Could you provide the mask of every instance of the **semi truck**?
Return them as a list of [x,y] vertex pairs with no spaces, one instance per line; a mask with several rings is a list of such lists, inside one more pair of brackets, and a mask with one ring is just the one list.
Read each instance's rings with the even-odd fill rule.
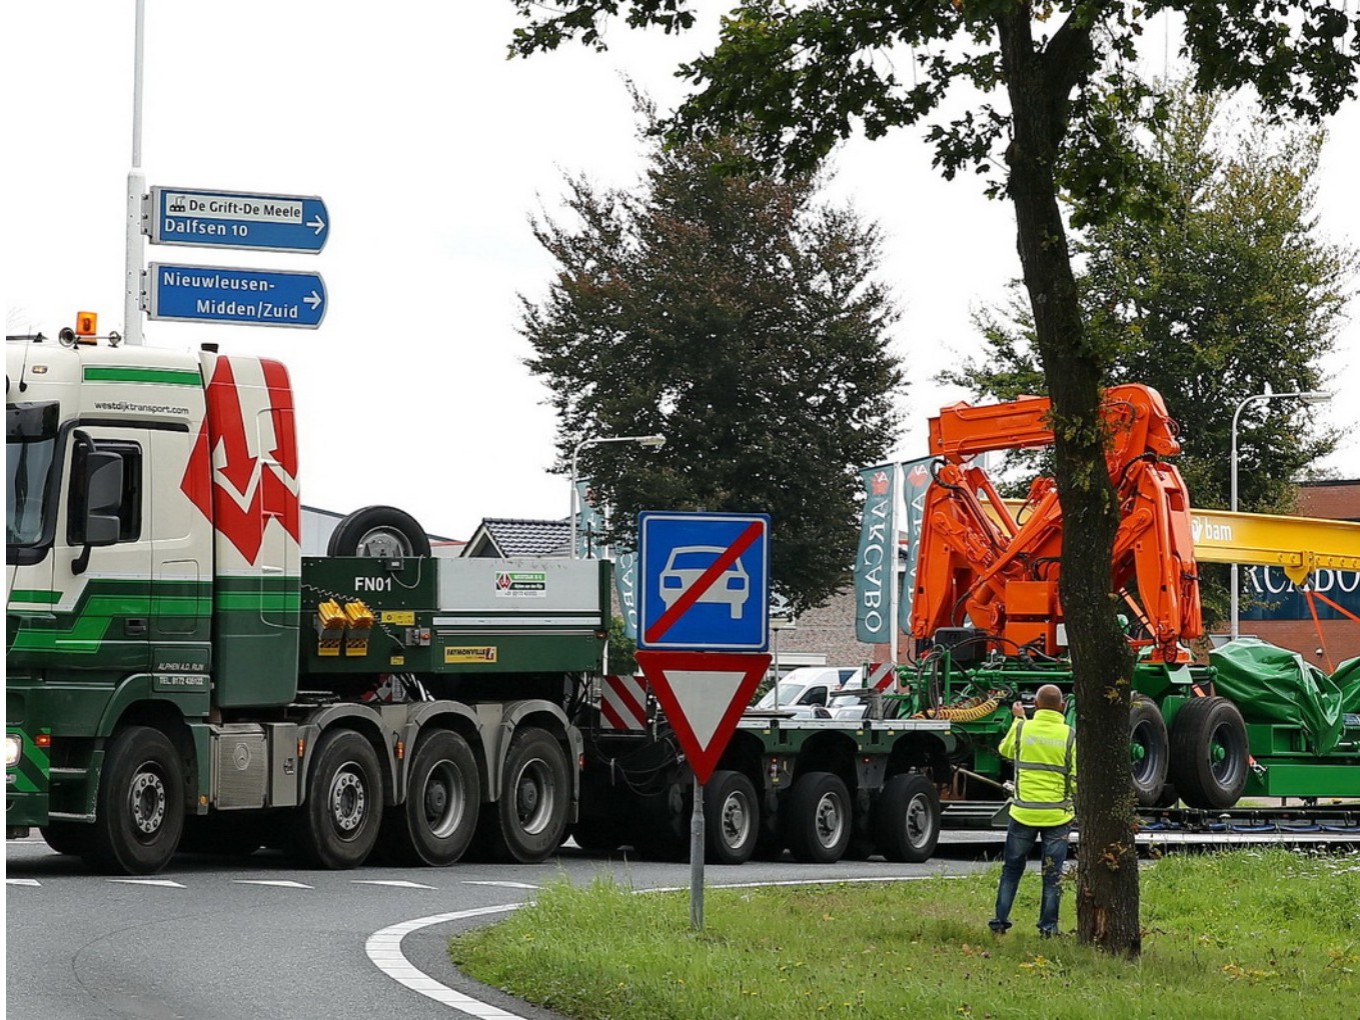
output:
[[[649,701],[636,728],[618,728],[603,710],[604,660],[610,620],[610,565],[598,559],[436,559],[419,524],[399,509],[375,503],[343,518],[322,557],[302,557],[298,421],[287,367],[274,359],[223,354],[212,343],[186,353],[62,330],[56,343],[37,334],[6,343],[7,489],[6,807],[9,838],[37,829],[52,848],[110,873],[147,874],[162,870],[180,848],[246,853],[273,845],[318,868],[355,868],[375,853],[392,861],[443,867],[470,853],[505,861],[541,862],[570,835],[589,848],[635,847],[668,856],[682,846],[691,774],[664,719]],[[797,859],[823,861],[874,849],[899,859],[925,860],[939,835],[940,805],[928,768],[942,768],[952,748],[949,723],[936,720],[793,720],[774,713],[744,720],[711,781],[705,804],[709,856],[728,864],[790,848]]]
[[[1130,713],[1130,758],[1133,792],[1140,808],[1153,813],[1178,805],[1215,816],[1251,799],[1307,801],[1360,797],[1360,660],[1351,660],[1329,677],[1294,653],[1252,640],[1234,641],[1197,658],[1191,650],[1203,636],[1196,549],[1215,561],[1283,565],[1298,582],[1314,569],[1360,570],[1360,524],[1220,513],[1212,527],[1193,505],[1172,459],[1180,450],[1176,427],[1159,392],[1143,385],[1122,385],[1106,391],[1102,412],[1110,438],[1106,461],[1122,514],[1111,566],[1111,586],[1136,655]],[[986,451],[1034,448],[1052,443],[1048,398],[1032,397],[989,405],[955,404],[929,421],[933,479],[925,494],[910,616],[916,659],[899,670],[899,688],[890,696],[888,714],[949,719],[955,743],[947,769],[934,775],[948,804],[1004,799],[1011,766],[997,753],[1015,700],[1031,701],[1039,686],[1053,683],[1073,698],[1072,668],[1058,584],[1062,563],[1063,517],[1053,478],[1036,478],[1023,501],[1006,501],[975,458]]]

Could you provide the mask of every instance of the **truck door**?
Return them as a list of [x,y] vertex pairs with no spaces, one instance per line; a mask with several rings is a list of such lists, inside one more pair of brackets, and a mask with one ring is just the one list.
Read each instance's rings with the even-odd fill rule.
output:
[[[152,547],[145,484],[148,470],[149,438],[146,430],[89,425],[74,429],[67,438],[65,458],[65,513],[59,517],[53,549],[53,587],[58,594],[57,615],[66,621],[55,637],[55,651],[73,668],[85,667],[118,675],[148,670],[150,661]],[[95,454],[114,454],[121,462],[121,484],[116,510],[118,535],[112,545],[87,546],[84,519],[89,500],[85,487],[88,460]]]
[[151,584],[152,602],[151,633],[154,670],[168,673],[206,673],[210,671],[211,623],[212,619],[211,524],[185,495],[178,484],[192,453],[194,438],[187,430],[148,430],[148,452],[152,470],[148,477],[157,479],[146,499],[150,533],[152,537]]

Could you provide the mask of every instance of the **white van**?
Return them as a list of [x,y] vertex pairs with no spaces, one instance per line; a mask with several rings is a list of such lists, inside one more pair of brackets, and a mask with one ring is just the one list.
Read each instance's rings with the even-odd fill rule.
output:
[[779,711],[791,713],[793,718],[831,718],[838,704],[859,705],[858,699],[841,699],[833,697],[834,692],[844,690],[863,690],[864,672],[861,667],[842,667],[810,666],[796,668],[785,675],[761,697],[753,707],[753,711],[774,711],[777,707]]

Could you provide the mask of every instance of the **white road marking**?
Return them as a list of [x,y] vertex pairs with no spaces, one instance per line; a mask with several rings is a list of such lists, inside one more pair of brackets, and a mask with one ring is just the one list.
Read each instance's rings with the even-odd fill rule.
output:
[[144,879],[122,878],[112,878],[105,881],[116,883],[130,884],[182,889],[186,887],[180,883],[170,880]]
[[401,888],[432,890],[436,890],[436,887],[404,880],[352,880],[352,884],[365,884]]
[[466,881],[461,884],[498,887],[528,890],[536,890],[541,887],[537,885],[510,881]]
[[521,904],[504,904],[430,916],[389,926],[373,934],[366,942],[365,952],[376,967],[404,986],[436,1001],[483,1020],[525,1020],[519,1016],[449,988],[415,968],[401,951],[400,944],[406,935],[429,926],[474,917],[516,910]]
[[11,885],[15,885],[35,887],[39,887],[41,883],[37,880],[31,879],[22,879],[6,878],[6,884]]
[[290,880],[234,880],[234,884],[250,884],[264,886],[269,886],[286,888],[311,889],[315,887]]

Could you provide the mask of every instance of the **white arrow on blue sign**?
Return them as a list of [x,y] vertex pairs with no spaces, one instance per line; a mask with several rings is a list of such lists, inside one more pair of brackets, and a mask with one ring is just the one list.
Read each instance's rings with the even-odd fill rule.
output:
[[298,272],[151,263],[150,268],[149,302],[146,309],[151,319],[198,322],[212,322],[304,328],[318,328],[326,312],[326,289],[320,274]]
[[317,253],[324,247],[329,233],[329,217],[323,200],[314,196],[269,195],[235,192],[162,187],[151,188],[151,213],[145,230],[153,244],[163,244],[311,253]]
[[768,515],[645,511],[639,514],[639,618],[637,642],[639,648],[708,651],[764,651],[768,646],[769,564],[768,544],[770,519]]

